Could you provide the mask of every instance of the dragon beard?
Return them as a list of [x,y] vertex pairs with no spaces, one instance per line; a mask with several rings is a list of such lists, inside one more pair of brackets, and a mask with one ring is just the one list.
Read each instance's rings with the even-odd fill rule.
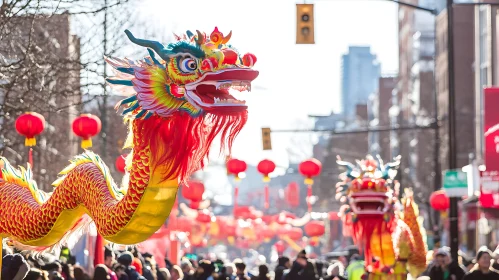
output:
[[221,145],[220,152],[227,150],[230,155],[233,142],[247,121],[247,111],[245,111],[222,115],[207,113],[194,118],[185,113],[181,112],[168,117],[153,116],[147,120],[135,120],[137,126],[141,126],[142,137],[148,142],[151,155],[151,166],[154,168],[160,167],[166,171],[163,174],[163,180],[169,180],[177,178],[183,183],[187,181],[192,173],[204,167],[207,161],[212,143],[217,136],[221,135]]
[[371,243],[374,238],[379,238],[379,244],[383,244],[382,236],[380,233],[386,232],[393,233],[395,229],[396,223],[396,219],[392,216],[387,222],[383,217],[379,216],[380,217],[359,217],[359,219],[352,224],[352,238],[354,242],[359,248],[364,255],[365,263],[366,267],[372,264],[374,255],[371,249]]

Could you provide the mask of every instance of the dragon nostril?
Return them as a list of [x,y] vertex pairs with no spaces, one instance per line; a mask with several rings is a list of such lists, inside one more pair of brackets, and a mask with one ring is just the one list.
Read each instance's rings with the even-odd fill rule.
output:
[[251,67],[256,63],[257,59],[255,55],[250,53],[246,53],[243,57],[243,59],[242,57],[243,65],[250,67]]
[[224,58],[223,63],[226,64],[235,64],[238,58],[238,54],[234,51],[230,49],[223,49],[222,52],[224,54]]
[[201,68],[204,71],[213,71],[213,70],[218,64],[216,59],[212,57],[206,59],[204,59],[202,63]]

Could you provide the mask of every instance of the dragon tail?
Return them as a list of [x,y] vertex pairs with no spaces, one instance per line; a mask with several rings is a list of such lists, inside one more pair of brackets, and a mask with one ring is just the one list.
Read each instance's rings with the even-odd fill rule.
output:
[[73,248],[83,235],[89,231],[90,225],[93,221],[88,215],[84,215],[63,237],[63,238],[56,243],[50,246],[39,247],[35,246],[25,245],[20,242],[16,240],[7,240],[8,244],[21,251],[26,250],[32,251],[34,256],[38,256],[44,253],[50,252],[55,253],[57,256],[64,245],[69,248]]
[[411,191],[406,191],[406,195],[404,205],[404,221],[408,226],[412,234],[414,242],[413,250],[409,256],[408,263],[408,270],[412,277],[416,277],[420,275],[426,268],[426,257],[427,249],[425,241],[425,233],[424,229],[422,225],[422,220],[419,216],[419,211],[418,206],[414,203],[413,196]]

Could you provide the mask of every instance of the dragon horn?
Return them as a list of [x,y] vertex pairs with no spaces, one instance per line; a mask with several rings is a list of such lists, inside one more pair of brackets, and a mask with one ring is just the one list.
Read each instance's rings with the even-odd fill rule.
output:
[[232,35],[232,31],[231,30],[227,36],[224,36],[223,41],[222,39],[222,44],[226,44],[230,39]]
[[159,42],[155,41],[142,39],[138,39],[135,37],[133,35],[129,30],[125,30],[125,32],[130,41],[140,46],[147,47],[153,49],[163,60],[168,61],[169,59],[170,52],[169,51],[164,45]]
[[197,34],[197,36],[196,41],[197,45],[203,45],[205,42],[205,36],[198,30],[196,30]]

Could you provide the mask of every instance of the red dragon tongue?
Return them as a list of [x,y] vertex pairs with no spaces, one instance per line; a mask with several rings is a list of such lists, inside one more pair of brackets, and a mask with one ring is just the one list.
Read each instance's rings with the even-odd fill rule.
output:
[[217,102],[219,100],[236,100],[233,96],[229,94],[227,89],[218,89],[213,85],[200,85],[195,90],[196,94],[202,101],[206,103],[213,104]]

